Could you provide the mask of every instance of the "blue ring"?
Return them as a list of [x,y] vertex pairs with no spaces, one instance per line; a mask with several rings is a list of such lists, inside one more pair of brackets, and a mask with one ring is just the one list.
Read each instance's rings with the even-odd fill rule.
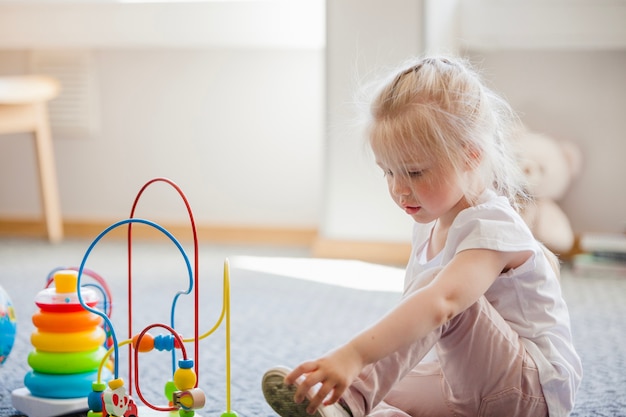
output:
[[[48,374],[31,371],[25,375],[24,382],[25,385],[33,396],[37,397],[63,399],[87,397],[92,390],[92,383],[97,380],[97,371],[84,373],[65,375],[60,375]],[[111,372],[105,369],[102,373],[102,378],[106,380],[111,378]]]

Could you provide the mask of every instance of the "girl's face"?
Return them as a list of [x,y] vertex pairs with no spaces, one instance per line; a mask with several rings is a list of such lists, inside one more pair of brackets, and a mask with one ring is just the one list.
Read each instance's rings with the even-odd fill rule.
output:
[[416,157],[408,156],[404,159],[389,158],[379,154],[374,150],[377,163],[384,172],[391,197],[397,205],[417,222],[426,224],[438,219],[444,225],[449,225],[460,211],[469,206],[463,190],[459,176],[451,169],[446,169],[437,164],[426,161],[418,161]]

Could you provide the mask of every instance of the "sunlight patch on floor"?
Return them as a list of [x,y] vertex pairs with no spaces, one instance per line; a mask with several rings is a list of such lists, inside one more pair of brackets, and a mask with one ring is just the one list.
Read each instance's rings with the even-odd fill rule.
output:
[[372,291],[401,292],[403,288],[404,274],[404,269],[354,260],[346,260],[311,258],[292,258],[272,257],[238,256],[232,258],[230,262],[232,267],[292,278],[362,290]]

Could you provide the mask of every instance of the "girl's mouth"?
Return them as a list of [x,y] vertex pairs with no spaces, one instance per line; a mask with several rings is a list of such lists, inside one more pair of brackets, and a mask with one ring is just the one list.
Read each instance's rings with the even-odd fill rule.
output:
[[410,215],[413,215],[420,211],[420,207],[418,206],[403,206],[405,212]]

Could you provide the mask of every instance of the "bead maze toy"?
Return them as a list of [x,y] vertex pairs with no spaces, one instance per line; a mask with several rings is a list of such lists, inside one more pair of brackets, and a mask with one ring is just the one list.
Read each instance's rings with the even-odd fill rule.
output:
[[[32,369],[24,378],[25,387],[12,391],[13,406],[30,417],[51,417],[88,410],[87,417],[142,417],[165,416],[194,417],[205,406],[206,396],[198,385],[199,367],[199,342],[214,333],[224,321],[226,338],[226,410],[220,417],[238,417],[231,409],[230,378],[230,273],[228,258],[224,263],[223,286],[223,303],[219,318],[211,329],[201,335],[199,327],[198,241],[194,217],[186,196],[176,184],[167,178],[154,178],[146,183],[136,196],[129,218],[114,223],[99,234],[88,247],[79,267],[58,268],[49,275],[46,288],[34,298],[39,310],[32,318],[36,329],[31,336],[32,351],[27,359]],[[132,229],[133,224],[143,224],[163,234],[176,246],[185,263],[188,281],[187,288],[176,293],[171,303],[170,324],[158,323],[150,324],[136,334],[133,328]],[[128,339],[120,341],[111,319],[111,294],[106,282],[99,275],[85,267],[88,257],[100,240],[113,230],[127,225],[128,291]],[[155,182],[164,182],[176,190],[187,208],[193,236],[194,266],[180,243],[169,231],[152,221],[135,217],[137,204],[145,190]],[[139,355],[153,350],[171,352],[171,377],[164,385],[165,405],[154,405],[143,396],[139,379]],[[181,297],[193,294],[194,303],[193,338],[184,339],[175,328],[176,307]],[[128,385],[120,376],[119,367],[121,346],[128,346]],[[82,283],[85,276],[93,278],[97,284]],[[186,344],[193,344],[193,359],[188,354]],[[153,336],[150,331],[158,328],[166,333]],[[137,399],[133,398],[133,386]]]

